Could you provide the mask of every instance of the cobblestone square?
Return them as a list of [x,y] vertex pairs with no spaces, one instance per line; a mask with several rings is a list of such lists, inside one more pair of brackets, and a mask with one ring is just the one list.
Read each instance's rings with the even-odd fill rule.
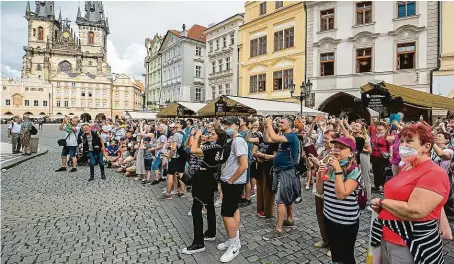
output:
[[[218,209],[217,238],[215,242],[207,242],[205,252],[190,256],[181,254],[181,249],[192,243],[192,218],[187,215],[191,205],[190,193],[186,198],[177,198],[162,201],[158,200],[164,183],[156,186],[143,185],[108,168],[106,181],[101,181],[96,167],[95,182],[87,182],[89,174],[88,167],[80,167],[76,173],[63,172],[57,173],[53,171],[60,166],[60,149],[55,142],[61,137],[56,125],[46,125],[40,133],[40,144],[44,145],[50,150],[47,154],[28,161],[2,173],[1,180],[1,195],[2,201],[1,218],[2,246],[1,259],[2,263],[218,263],[222,253],[216,249],[216,244],[225,241],[226,236]],[[262,240],[261,235],[274,228],[275,219],[261,219],[255,216],[255,204],[241,210],[242,224],[240,234],[242,243],[241,254],[231,263],[329,263],[329,259],[326,255],[326,249],[316,249],[312,245],[320,239],[315,213],[315,201],[311,191],[303,191],[303,202],[296,206],[296,227],[279,240],[268,242]],[[364,263],[368,239],[370,213],[366,209],[362,216],[356,247],[357,263]],[[454,242],[445,242],[444,249],[446,263],[454,263]],[[2,132],[2,141],[7,142],[6,135]],[[2,130],[7,128],[2,124]]]

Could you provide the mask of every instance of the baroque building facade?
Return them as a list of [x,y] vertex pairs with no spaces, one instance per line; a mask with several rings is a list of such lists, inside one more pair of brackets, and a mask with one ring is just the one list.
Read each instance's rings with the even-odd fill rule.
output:
[[206,36],[205,68],[206,75],[205,78],[205,82],[206,100],[213,99],[221,95],[238,95],[238,51],[239,27],[243,24],[244,14],[236,14],[218,23],[209,26],[204,32]]
[[[107,37],[110,33],[108,19],[105,15],[103,3],[99,1],[86,1],[83,16],[79,6],[75,21],[78,27],[78,34],[71,28],[69,19],[63,19],[61,11],[56,19],[53,1],[36,1],[34,12],[27,0],[25,16],[28,22],[28,42],[24,49],[25,53],[23,57],[22,80],[13,82],[2,78],[2,117],[6,114],[21,115],[28,112],[34,115],[46,116],[50,118],[60,118],[65,115],[73,115],[78,116],[87,121],[92,119],[119,118],[123,116],[125,111],[141,110],[141,95],[144,87],[138,82],[125,74],[112,75],[110,66],[107,62]],[[34,99],[28,97],[35,96],[34,91],[44,92]],[[30,80],[36,85],[41,87],[29,86]]]
[[[431,71],[437,67],[437,25],[438,21],[437,2],[401,1],[397,2],[387,1],[346,2],[330,1],[322,2],[310,1],[306,2],[307,10],[307,74],[313,83],[312,91],[315,99],[315,106],[321,110],[336,114],[350,111],[355,97],[360,99],[360,87],[374,79],[424,92],[431,93]],[[416,112],[413,116],[420,116]]]
[[239,32],[240,36],[239,55],[239,95],[257,98],[284,100],[293,100],[289,91],[290,85],[294,83],[296,87],[296,93],[299,94],[299,84],[304,80],[305,66],[305,45],[306,23],[304,3],[291,1],[267,1],[263,2],[249,1],[245,3],[245,15],[244,24],[240,26]]
[[146,98],[148,108],[154,110],[159,109],[159,106],[162,105],[161,96],[162,72],[161,74],[161,55],[159,52],[162,42],[162,37],[157,34],[151,39],[147,38],[145,44],[147,51],[147,56],[145,59],[145,66],[146,74],[145,79],[147,99]]
[[193,25],[188,31],[184,24],[181,31],[173,30],[169,30],[163,38],[159,53],[161,57],[162,81],[160,95],[160,103],[167,104],[174,101],[203,102],[205,99],[205,77],[204,62],[205,44],[206,40],[204,32],[206,28],[199,25]]

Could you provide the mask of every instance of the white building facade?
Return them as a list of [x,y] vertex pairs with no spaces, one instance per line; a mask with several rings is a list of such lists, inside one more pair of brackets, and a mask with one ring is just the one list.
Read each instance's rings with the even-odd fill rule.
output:
[[164,38],[159,52],[161,56],[162,72],[162,82],[160,94],[161,102],[167,104],[174,101],[203,102],[205,99],[204,55],[205,51],[205,36],[203,32],[206,28],[196,24],[187,31],[183,24],[183,31],[169,30]]
[[320,2],[312,1],[307,3],[307,76],[313,82],[312,95],[315,99],[315,106],[322,110],[328,104],[337,98],[341,94],[360,97],[360,87],[375,79],[402,86],[430,93],[430,73],[437,65],[437,2],[395,2],[391,1],[377,2]]
[[162,42],[162,37],[157,34],[151,39],[146,39],[147,56],[145,60],[146,76],[146,86],[145,88],[147,96],[147,104],[149,108],[153,109],[157,109],[162,102],[160,100],[160,94],[162,81],[161,68],[162,67],[161,60],[161,55],[159,52]]
[[238,52],[239,34],[238,36],[239,27],[244,23],[244,14],[236,14],[223,21],[208,27],[205,32],[207,40],[206,42],[205,69],[206,74],[205,81],[206,100],[213,99],[221,95],[238,95],[239,78],[238,77],[238,66],[239,57]]

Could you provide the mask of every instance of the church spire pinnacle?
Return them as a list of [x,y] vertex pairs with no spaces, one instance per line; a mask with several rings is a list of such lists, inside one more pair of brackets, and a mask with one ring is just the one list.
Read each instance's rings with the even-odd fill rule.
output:
[[60,5],[59,17],[58,20],[61,24],[62,20],[61,7]]
[[30,4],[28,0],[27,2],[26,10],[26,14],[30,14],[31,10],[30,8]]
[[81,18],[82,17],[81,14],[80,7],[79,5],[77,15],[77,19]]

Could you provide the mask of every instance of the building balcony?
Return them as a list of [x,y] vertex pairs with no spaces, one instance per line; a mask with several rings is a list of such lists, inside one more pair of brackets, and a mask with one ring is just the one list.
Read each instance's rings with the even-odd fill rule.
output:
[[233,70],[231,67],[229,70],[225,70],[221,72],[217,72],[209,74],[208,80],[214,80],[223,78],[233,76]]

